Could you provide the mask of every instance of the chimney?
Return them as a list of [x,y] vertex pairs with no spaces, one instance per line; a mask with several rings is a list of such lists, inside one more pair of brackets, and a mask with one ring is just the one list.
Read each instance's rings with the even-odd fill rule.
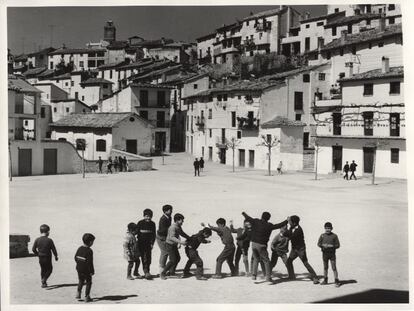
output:
[[348,66],[348,77],[352,77],[353,75],[353,63],[351,62],[347,62],[346,65],[347,68]]
[[347,30],[342,30],[341,32],[341,36],[340,38],[341,44],[344,44],[347,36]]
[[389,67],[389,58],[384,56],[382,58],[382,73],[388,73],[390,68]]
[[385,17],[381,17],[379,21],[379,31],[381,32],[385,31],[386,22]]

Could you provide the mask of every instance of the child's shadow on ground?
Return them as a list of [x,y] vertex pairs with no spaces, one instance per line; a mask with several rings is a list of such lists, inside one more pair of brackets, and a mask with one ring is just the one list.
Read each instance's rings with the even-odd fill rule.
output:
[[47,290],[51,290],[65,287],[74,287],[78,285],[77,283],[72,283],[74,284],[60,284],[52,285],[48,286]]
[[93,297],[93,302],[100,301],[118,301],[125,300],[129,298],[136,297],[138,297],[138,295],[108,295],[110,296],[105,296],[94,298]]

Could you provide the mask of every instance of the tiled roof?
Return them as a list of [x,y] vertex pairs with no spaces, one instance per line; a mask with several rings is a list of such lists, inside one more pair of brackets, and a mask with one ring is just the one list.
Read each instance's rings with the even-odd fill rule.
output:
[[147,65],[142,67],[142,72],[136,74],[129,77],[128,76],[128,80],[134,80],[135,78],[139,78],[145,74],[152,71],[167,67],[168,66],[171,64],[176,64],[176,63],[169,60],[165,60],[161,61],[158,61]]
[[110,49],[115,49],[113,50],[119,49],[123,49],[127,47],[128,47],[128,41],[114,41],[112,42],[105,48]]
[[64,117],[49,125],[53,127],[74,127],[97,128],[111,128],[121,121],[128,117],[132,115],[139,117],[134,113],[126,113],[82,113],[72,114]]
[[139,79],[146,79],[144,78],[159,76],[163,74],[167,73],[171,71],[177,70],[183,67],[181,66],[183,65],[179,64],[178,65],[166,67],[167,68],[162,68],[157,70],[151,71],[147,73],[140,75],[135,75],[134,80]]
[[103,84],[113,84],[113,82],[107,80],[102,78],[90,78],[85,81],[80,83],[82,85],[86,85]]
[[363,73],[355,74],[351,77],[343,78],[338,81],[343,82],[350,81],[367,80],[380,79],[389,78],[400,77],[404,77],[404,68],[403,66],[399,66],[397,67],[390,67],[388,72],[383,73],[381,69],[377,69],[368,71]]
[[48,54],[50,55],[69,54],[82,54],[92,52],[103,52],[107,51],[105,49],[89,48],[60,48]]
[[250,15],[242,19],[242,21],[246,21],[254,19],[263,18],[270,16],[273,16],[281,13],[285,11],[287,9],[285,8],[281,8],[283,9],[278,8],[276,9],[274,9],[265,11]]
[[378,28],[373,29],[361,32],[354,34],[347,34],[346,37],[336,39],[322,47],[320,51],[324,51],[338,48],[362,42],[366,42],[379,40],[387,37],[394,36],[398,34],[402,34],[402,24],[397,24],[386,27],[384,31],[382,31]]
[[328,63],[317,64],[319,65],[306,66],[287,71],[281,72],[274,74],[261,77],[260,80],[277,80],[282,79],[287,77],[292,76],[299,74],[303,72],[309,71],[320,67],[325,65]]
[[311,18],[301,20],[300,23],[302,24],[317,21],[326,19],[330,19],[337,16],[344,15],[345,15],[345,11],[340,11],[342,12],[337,12],[325,15],[318,16],[314,17],[309,17]]
[[325,28],[330,28],[334,26],[338,26],[356,23],[365,20],[379,19],[382,15],[378,13],[365,13],[367,14],[362,14],[349,16],[345,16],[341,18],[331,22],[325,25]]
[[13,70],[21,70],[26,68],[26,65],[24,64],[22,65],[15,66],[14,65]]
[[52,80],[60,80],[71,79],[71,75],[70,73],[67,73],[63,74],[49,78]]
[[287,127],[301,127],[306,126],[306,124],[300,121],[291,120],[285,117],[279,116],[278,116],[273,119],[262,124],[261,123],[261,128],[266,129],[274,128]]
[[31,76],[35,76],[43,72],[48,68],[45,67],[40,67],[36,68],[33,68],[29,69],[22,74],[26,77]]
[[48,77],[54,74],[54,70],[50,69],[46,69],[46,70],[38,75],[38,78],[41,78]]
[[56,49],[52,47],[47,47],[49,48],[45,48],[39,51],[28,54],[29,58],[30,57],[42,54],[49,54],[51,52],[55,51]]
[[12,75],[9,75],[8,82],[8,90],[12,90],[17,92],[28,93],[42,93],[42,91],[34,87],[30,84],[27,82]]
[[131,63],[117,68],[120,70],[125,70],[129,69],[140,68],[151,64],[155,62],[151,59],[145,59],[140,61]]
[[131,83],[130,86],[132,87],[149,88],[167,89],[172,89],[173,87],[166,85],[159,84],[141,83]]
[[22,55],[15,56],[14,59],[15,62],[26,61],[28,58],[29,57],[25,54],[20,54]]
[[121,62],[111,63],[105,64],[98,67],[97,69],[100,70],[104,70],[116,68],[120,67],[127,64],[126,63],[125,61],[119,61]]
[[260,92],[270,87],[275,86],[281,83],[277,81],[256,80],[252,81],[248,80],[241,80],[243,81],[238,81],[231,84],[226,85],[219,87],[213,88],[203,91],[197,93],[183,98],[184,99],[194,98],[201,97],[209,96],[213,94],[231,92],[253,92],[258,91]]

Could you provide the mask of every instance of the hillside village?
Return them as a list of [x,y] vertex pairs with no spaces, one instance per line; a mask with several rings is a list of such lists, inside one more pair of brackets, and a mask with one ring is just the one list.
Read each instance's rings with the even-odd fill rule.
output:
[[8,70],[9,143],[12,176],[49,174],[80,173],[83,158],[89,171],[96,170],[96,160],[117,156],[127,156],[132,170],[151,169],[151,157],[166,153],[183,152],[225,165],[262,169],[267,169],[269,153],[262,143],[276,142],[270,156],[273,164],[282,161],[286,171],[318,171],[323,174],[341,172],[346,161],[355,160],[360,166],[359,175],[375,173],[378,177],[406,178],[406,147],[404,91],[403,42],[400,5],[391,4],[327,5],[327,14],[322,16],[303,15],[290,6],[281,6],[273,10],[254,13],[223,25],[196,39],[196,43],[179,42],[169,38],[147,39],[137,36],[118,39],[116,25],[112,20],[105,23],[101,42],[89,42],[83,47],[48,47],[28,54],[14,55],[9,49]]

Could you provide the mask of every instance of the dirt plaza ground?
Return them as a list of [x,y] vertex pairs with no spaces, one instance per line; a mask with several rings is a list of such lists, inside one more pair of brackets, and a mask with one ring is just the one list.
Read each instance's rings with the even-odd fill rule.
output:
[[[77,278],[73,256],[85,232],[92,232],[97,237],[93,247],[96,273],[93,279],[92,295],[95,303],[295,303],[318,302],[377,289],[387,291],[408,291],[408,222],[407,189],[405,181],[379,179],[377,185],[372,186],[368,178],[347,182],[338,176],[321,176],[321,180],[315,181],[312,174],[292,172],[279,176],[265,176],[265,171],[241,169],[232,174],[231,167],[207,162],[201,177],[193,177],[192,158],[182,153],[165,157],[165,165],[161,165],[161,158],[154,158],[154,171],[123,173],[110,175],[88,174],[84,180],[81,175],[39,176],[14,178],[10,185],[10,233],[30,234],[31,244],[38,235],[39,224],[50,224],[51,232],[59,253],[59,261],[55,263],[48,289],[41,289],[37,257],[14,259],[10,260],[10,303],[15,304],[65,304],[80,303],[75,298]],[[161,280],[157,278],[150,280],[126,280],[126,262],[123,256],[122,243],[127,223],[141,219],[143,210],[150,207],[154,212],[154,220],[158,225],[162,204],[174,205],[174,212],[185,214],[184,231],[191,235],[199,230],[201,222],[214,224],[217,218],[233,219],[236,226],[242,226],[242,210],[257,218],[265,210],[272,214],[271,222],[279,222],[294,214],[301,216],[301,225],[305,233],[309,261],[319,275],[323,274],[322,255],[316,244],[319,236],[323,231],[324,222],[331,221],[342,245],[337,254],[337,263],[340,279],[345,283],[341,287],[313,285],[299,259],[294,262],[298,280],[286,282],[286,269],[280,261],[273,273],[274,283],[267,283],[259,278],[256,282],[243,276],[198,281],[194,278]],[[215,259],[222,249],[220,238],[213,233],[211,244],[201,245],[199,252],[204,261],[206,275],[214,274]],[[157,275],[159,250],[155,244],[153,254],[152,273]],[[182,269],[187,258],[181,248],[182,259],[177,269]],[[229,273],[228,267],[224,264],[224,272]],[[330,270],[330,284],[334,278]]]

